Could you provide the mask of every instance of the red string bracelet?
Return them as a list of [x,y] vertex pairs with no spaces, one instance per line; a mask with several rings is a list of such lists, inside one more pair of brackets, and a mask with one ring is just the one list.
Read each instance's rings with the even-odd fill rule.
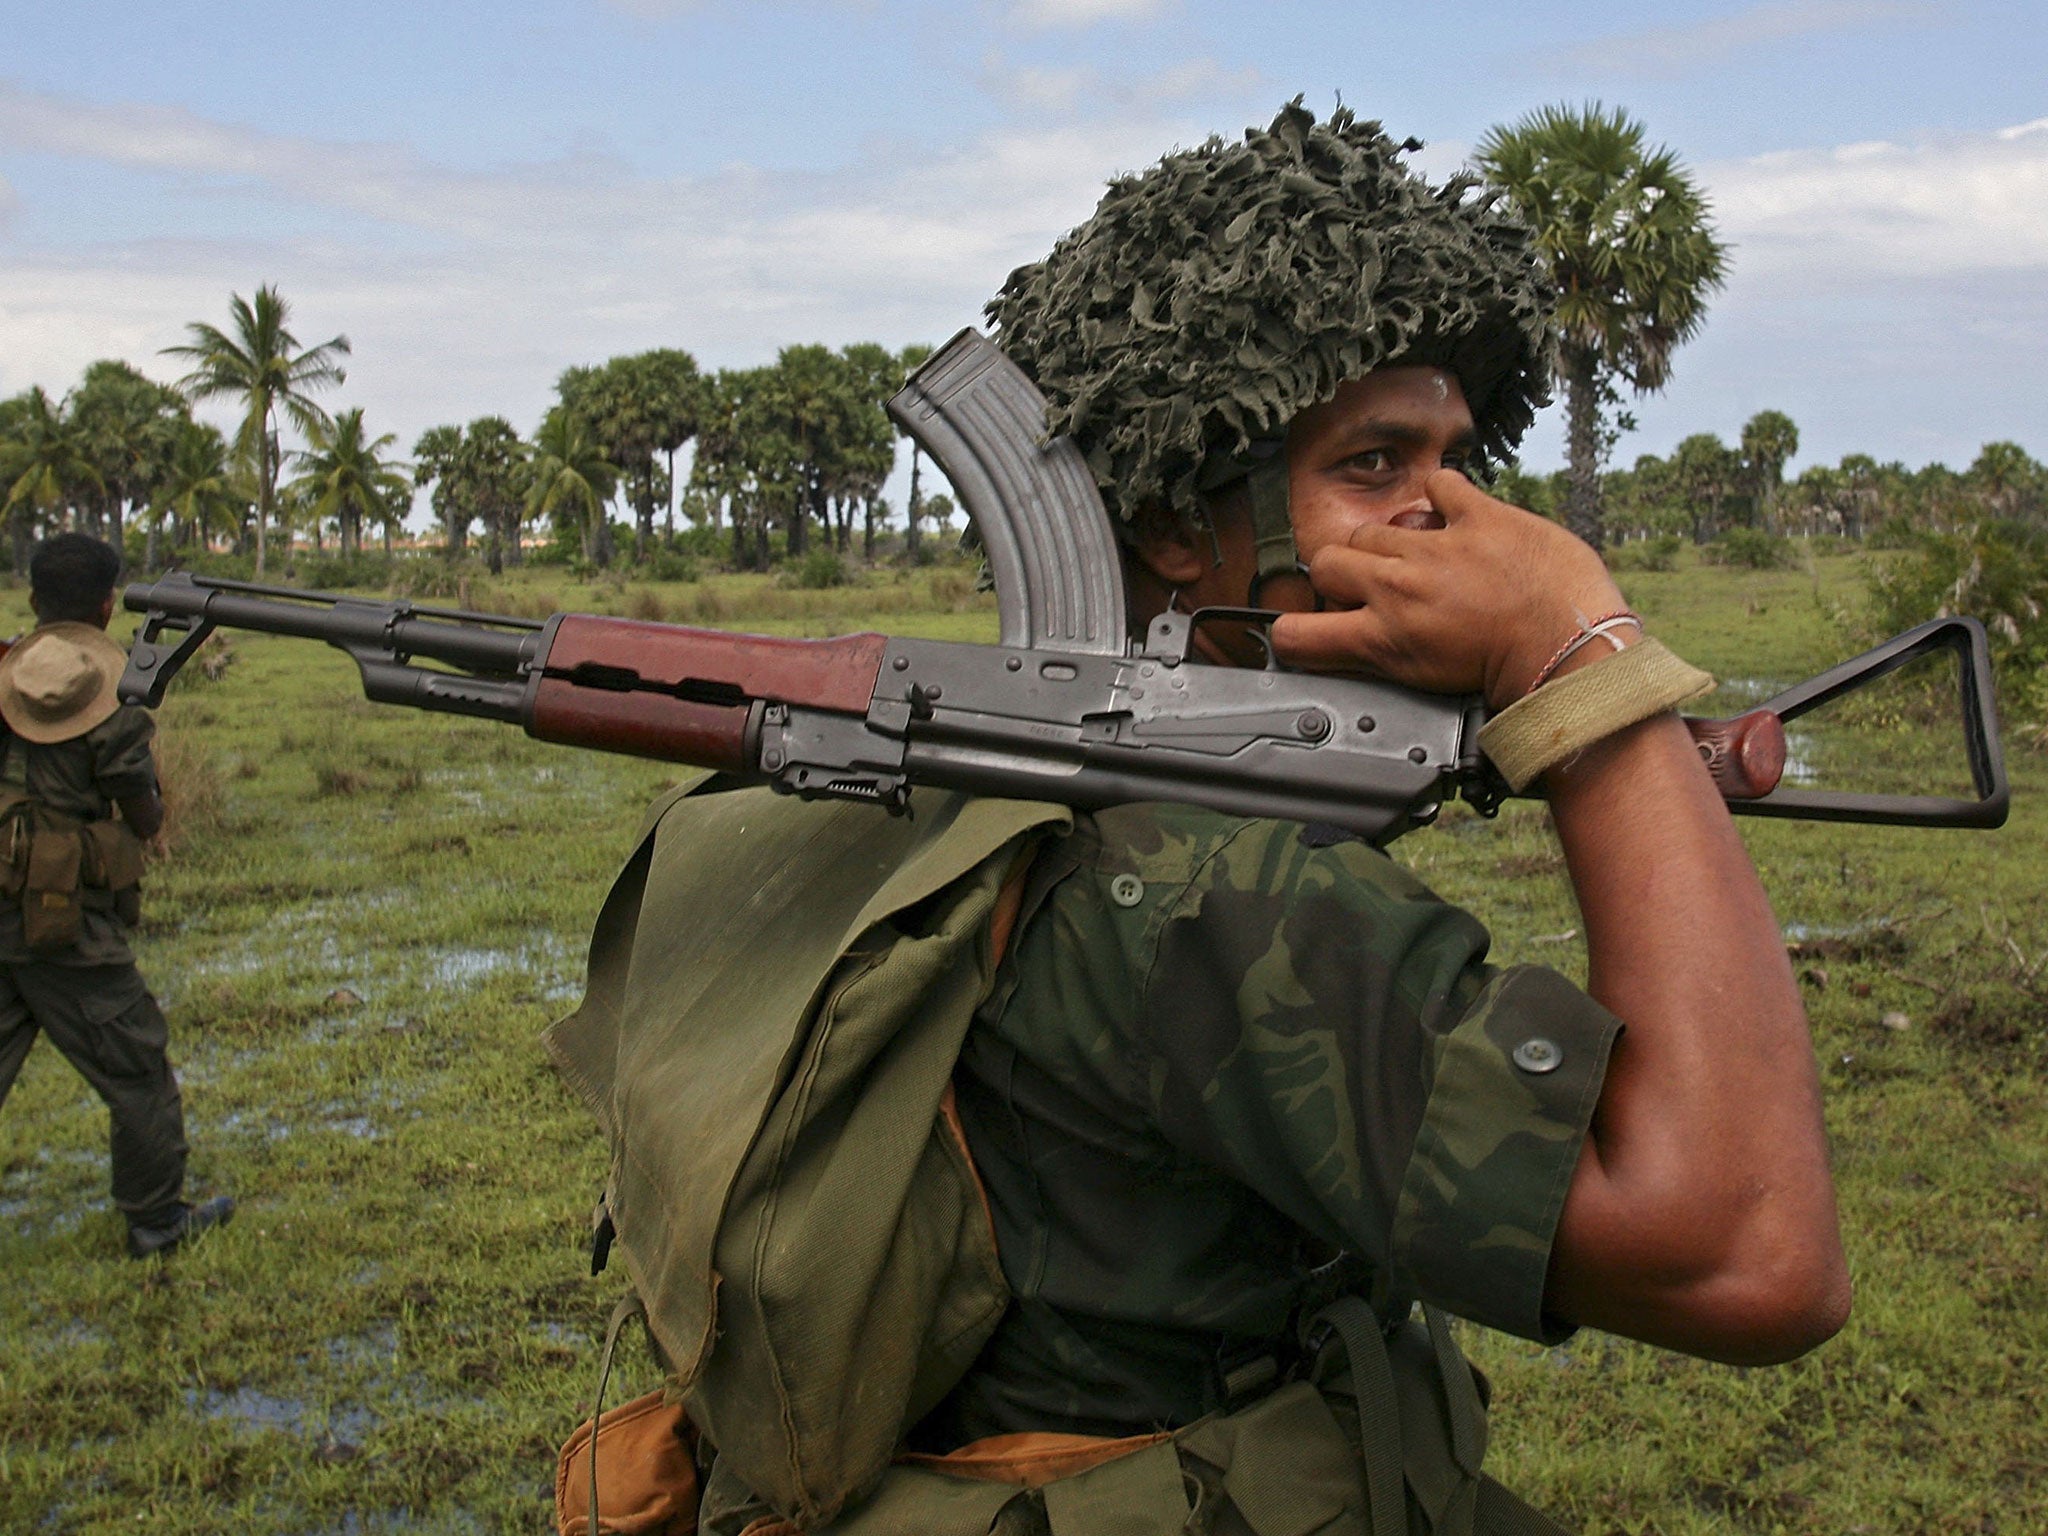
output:
[[1596,638],[1607,638],[1617,652],[1625,647],[1612,639],[1611,630],[1622,625],[1632,625],[1640,633],[1644,629],[1640,617],[1625,608],[1584,623],[1546,662],[1525,691],[1525,697],[1547,682],[1559,666],[1578,650]]

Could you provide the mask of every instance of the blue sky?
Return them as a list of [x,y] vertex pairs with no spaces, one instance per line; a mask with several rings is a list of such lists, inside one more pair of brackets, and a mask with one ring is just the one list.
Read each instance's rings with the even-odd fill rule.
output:
[[[349,383],[333,397],[408,444],[426,425],[496,412],[531,430],[562,367],[656,345],[685,346],[707,367],[756,365],[794,341],[937,341],[970,322],[1006,273],[1087,213],[1106,178],[1212,133],[1234,134],[1300,92],[1320,111],[1341,100],[1429,143],[1420,164],[1447,174],[1488,127],[1548,102],[1599,99],[1627,106],[1695,168],[1735,249],[1731,280],[1663,395],[1641,403],[1620,463],[1701,429],[1732,438],[1756,409],[1786,409],[1803,430],[1798,466],[1851,453],[1963,465],[1991,438],[2048,456],[2048,24],[2038,0],[1763,0],[1759,3],[1213,3],[1197,0],[510,0],[495,4],[61,4],[0,0],[0,392],[68,388],[94,357],[123,356],[160,376],[187,320],[223,320],[228,294],[273,281],[291,298],[302,342],[346,332],[356,347]],[[1553,410],[1525,446],[1535,468],[1559,462],[1562,435]]]

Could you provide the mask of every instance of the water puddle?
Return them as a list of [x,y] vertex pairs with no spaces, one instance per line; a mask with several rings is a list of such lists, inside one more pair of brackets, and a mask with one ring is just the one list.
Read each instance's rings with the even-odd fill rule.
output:
[[230,1391],[188,1389],[183,1393],[186,1406],[203,1417],[254,1433],[273,1431],[315,1438],[325,1444],[358,1443],[377,1427],[377,1416],[360,1404],[341,1403],[325,1408],[313,1407],[305,1399],[267,1393],[247,1386]]
[[386,1089],[367,1092],[360,1100],[332,1100],[315,1106],[295,1118],[276,1111],[231,1111],[214,1122],[212,1134],[278,1142],[302,1132],[336,1132],[360,1140],[379,1140],[390,1134],[390,1122],[400,1118],[415,1120],[422,1116],[407,1096]]
[[361,1334],[337,1336],[326,1341],[326,1352],[330,1361],[340,1366],[371,1367],[388,1367],[396,1361],[399,1348],[397,1328],[393,1323],[382,1323]]
[[544,1001],[555,1002],[576,996],[581,991],[580,956],[573,956],[564,941],[551,930],[534,930],[525,943],[515,948],[476,946],[442,946],[425,951],[419,962],[429,983],[438,988],[471,986],[504,975],[524,975],[536,982],[539,994]]

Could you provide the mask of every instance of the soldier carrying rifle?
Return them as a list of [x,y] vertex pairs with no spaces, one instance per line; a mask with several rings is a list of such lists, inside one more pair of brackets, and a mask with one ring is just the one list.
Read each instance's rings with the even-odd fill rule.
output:
[[113,610],[121,560],[109,544],[69,532],[41,543],[30,561],[31,599],[39,624],[0,659],[0,956],[0,1102],[5,1100],[40,1030],[88,1081],[110,1110],[113,1200],[127,1221],[127,1252],[136,1259],[159,1255],[232,1216],[233,1200],[220,1196],[194,1205],[183,1198],[186,1147],[180,1087],[166,1056],[167,1022],[136,966],[128,935],[138,918],[143,839],[156,835],[165,817],[151,747],[155,727],[148,712],[115,697],[127,655],[105,632]]
[[[1135,625],[1218,606],[1282,608],[1269,642],[1285,664],[1485,697],[1491,755],[1509,782],[1544,790],[1588,937],[1588,987],[1536,966],[1489,966],[1487,931],[1369,845],[1334,828],[1147,803],[1074,814],[993,801],[919,800],[916,825],[749,792],[687,794],[664,809],[598,923],[589,997],[550,1045],[615,1139],[603,1234],[616,1225],[675,1389],[608,1420],[598,1441],[603,1504],[703,1477],[675,1506],[717,1536],[779,1532],[1528,1532],[1555,1528],[1480,1474],[1484,1412],[1441,1313],[1549,1343],[1587,1325],[1723,1362],[1787,1361],[1838,1330],[1850,1304],[1808,1028],[1769,902],[1674,706],[1711,685],[1644,632],[1594,549],[1480,488],[1545,400],[1551,292],[1526,230],[1463,182],[1430,187],[1377,125],[1295,106],[1235,144],[1214,140],[1113,183],[1094,215],[990,303],[999,343],[1049,398],[1051,430],[1075,439],[1120,526]],[[1265,659],[1249,629],[1209,623],[1192,640],[1201,660],[1244,667]],[[571,1443],[562,1487],[565,1530],[583,1529],[588,1448]]]

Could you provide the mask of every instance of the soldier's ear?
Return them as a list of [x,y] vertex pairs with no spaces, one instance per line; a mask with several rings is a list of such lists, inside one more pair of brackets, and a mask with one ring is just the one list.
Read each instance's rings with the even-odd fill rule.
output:
[[1214,563],[1209,535],[1206,531],[1193,528],[1170,513],[1140,516],[1134,529],[1132,543],[1133,553],[1141,565],[1169,588],[1177,588],[1195,583]]

